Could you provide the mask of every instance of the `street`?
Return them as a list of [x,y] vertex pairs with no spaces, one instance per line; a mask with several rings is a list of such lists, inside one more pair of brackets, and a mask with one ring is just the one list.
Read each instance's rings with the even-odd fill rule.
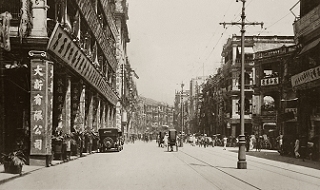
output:
[[[320,170],[315,168],[302,166],[285,162],[272,160],[249,155],[250,151],[247,156],[248,169],[236,169],[237,161],[237,148],[229,148],[223,151],[222,147],[209,147],[205,148],[186,144],[182,147],[179,147],[179,151],[167,152],[167,148],[159,148],[154,141],[147,143],[141,141],[137,141],[133,144],[126,144],[122,152],[97,153],[62,164],[41,169],[24,176],[9,181],[0,185],[0,189],[118,189],[131,189],[129,190],[142,189],[200,189],[204,190],[209,189],[288,189],[306,189],[310,190],[315,189],[320,189]],[[269,153],[261,151],[260,155]]]

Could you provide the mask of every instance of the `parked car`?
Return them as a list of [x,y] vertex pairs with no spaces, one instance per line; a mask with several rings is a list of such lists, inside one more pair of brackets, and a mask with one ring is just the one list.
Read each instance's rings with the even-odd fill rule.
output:
[[114,150],[118,151],[118,152],[122,150],[121,134],[122,134],[120,130],[116,128],[102,128],[104,129],[99,129],[100,143],[100,152],[103,152],[108,151],[113,149]]

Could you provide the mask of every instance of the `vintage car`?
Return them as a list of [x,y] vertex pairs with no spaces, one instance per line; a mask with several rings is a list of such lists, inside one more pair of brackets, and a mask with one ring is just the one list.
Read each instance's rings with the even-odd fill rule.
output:
[[122,134],[120,130],[116,128],[102,128],[104,129],[99,129],[100,145],[100,152],[105,152],[111,150],[121,151],[122,149],[121,134]]

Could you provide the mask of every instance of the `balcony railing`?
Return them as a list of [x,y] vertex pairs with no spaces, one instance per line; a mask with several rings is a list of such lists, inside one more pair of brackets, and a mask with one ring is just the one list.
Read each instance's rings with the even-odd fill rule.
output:
[[296,39],[301,36],[303,36],[309,34],[313,31],[318,30],[316,29],[320,28],[320,5],[319,5],[315,7],[315,8],[305,15],[299,20],[294,23],[293,26],[295,37]]

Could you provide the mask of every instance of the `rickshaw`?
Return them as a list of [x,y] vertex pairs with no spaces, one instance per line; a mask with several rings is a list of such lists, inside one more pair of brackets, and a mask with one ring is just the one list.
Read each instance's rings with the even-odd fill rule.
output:
[[171,150],[169,151],[173,151],[173,146],[177,147],[176,148],[176,151],[178,151],[177,136],[177,131],[174,129],[169,129],[168,134],[168,144],[167,148],[168,152],[170,147]]

